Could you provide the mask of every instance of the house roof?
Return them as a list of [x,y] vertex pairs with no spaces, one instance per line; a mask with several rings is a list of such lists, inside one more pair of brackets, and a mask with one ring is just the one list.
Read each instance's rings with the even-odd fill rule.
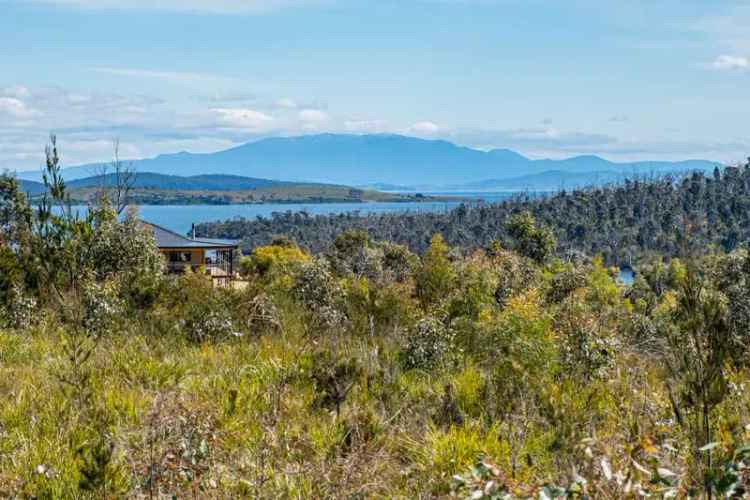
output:
[[203,239],[194,239],[183,236],[175,232],[152,223],[144,221],[140,221],[144,226],[152,230],[157,247],[162,248],[192,248],[219,249],[234,248],[238,246],[239,242],[235,240]]

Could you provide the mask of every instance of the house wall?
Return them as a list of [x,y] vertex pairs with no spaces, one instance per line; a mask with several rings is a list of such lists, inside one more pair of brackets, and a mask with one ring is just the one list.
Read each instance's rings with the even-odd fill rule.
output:
[[168,268],[174,269],[178,267],[186,267],[188,264],[187,262],[180,266],[181,263],[171,262],[169,257],[171,253],[190,253],[191,255],[189,265],[196,267],[203,265],[205,262],[205,249],[166,249],[162,248],[160,251],[165,257]]

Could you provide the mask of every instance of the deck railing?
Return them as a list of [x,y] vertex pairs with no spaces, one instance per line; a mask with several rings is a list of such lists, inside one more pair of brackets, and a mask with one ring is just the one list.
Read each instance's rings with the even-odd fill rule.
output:
[[172,273],[184,272],[188,267],[195,271],[202,267],[206,270],[206,272],[212,276],[231,276],[232,265],[229,262],[207,263],[200,265],[194,265],[189,262],[166,262],[166,271]]

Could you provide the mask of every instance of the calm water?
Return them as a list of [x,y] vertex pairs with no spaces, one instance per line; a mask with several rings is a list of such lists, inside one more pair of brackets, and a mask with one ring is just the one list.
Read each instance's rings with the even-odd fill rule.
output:
[[[446,212],[459,205],[458,200],[448,202],[383,202],[361,203],[316,203],[282,204],[230,205],[190,205],[182,206],[164,205],[139,207],[140,217],[145,220],[172,230],[181,234],[187,234],[193,223],[220,221],[241,217],[247,218],[268,217],[275,212],[306,212],[312,215],[357,212],[361,214],[392,212]],[[467,193],[443,193],[452,196],[458,196],[481,202],[493,202],[513,197],[515,193],[502,192],[484,193]],[[84,212],[86,207],[78,207]]]
[[633,285],[635,278],[635,271],[631,267],[627,266],[622,266],[619,271],[619,279],[622,284],[627,285]]

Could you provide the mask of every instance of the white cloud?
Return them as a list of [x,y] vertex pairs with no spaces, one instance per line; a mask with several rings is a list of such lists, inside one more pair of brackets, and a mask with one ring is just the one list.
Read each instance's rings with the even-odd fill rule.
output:
[[241,91],[239,92],[218,92],[218,91],[208,96],[200,96],[195,99],[201,101],[206,101],[214,103],[236,103],[240,102],[244,103],[257,101],[257,96],[253,93]]
[[430,121],[422,121],[414,124],[409,128],[409,132],[422,135],[430,135],[438,133],[441,129],[438,125]]
[[189,72],[164,71],[134,68],[97,67],[90,69],[95,72],[117,76],[147,79],[153,79],[177,83],[222,83],[237,82],[235,78],[223,76]]
[[519,140],[555,140],[561,137],[561,133],[558,129],[551,127],[546,127],[544,128],[535,128],[519,129],[508,132],[509,137]]
[[243,129],[254,131],[258,131],[266,129],[269,124],[273,121],[272,117],[261,112],[249,109],[235,108],[214,108],[209,111],[217,115],[219,124],[227,127]]
[[83,9],[110,10],[142,10],[193,13],[232,14],[256,14],[284,8],[301,7],[324,3],[324,0],[33,0],[39,3],[43,3]]
[[29,89],[27,87],[19,85],[9,87],[0,90],[0,96],[5,97],[10,97],[20,99],[28,98],[31,94]]
[[287,98],[283,98],[276,101],[276,106],[280,108],[293,109],[297,108],[297,104],[294,100]]
[[[216,151],[263,137],[296,135],[315,132],[398,133],[448,140],[457,144],[484,149],[510,148],[533,157],[566,157],[582,154],[600,154],[615,160],[704,158],[736,162],[748,154],[750,146],[747,137],[723,138],[683,138],[678,141],[662,137],[618,137],[606,134],[569,130],[549,124],[498,130],[457,128],[422,120],[412,125],[390,124],[384,120],[351,118],[341,120],[326,113],[326,104],[297,102],[293,111],[280,111],[276,99],[206,104],[205,98],[188,107],[149,96],[90,93],[54,87],[16,87],[0,88],[0,169],[38,168],[43,159],[43,148],[50,131],[56,132],[62,143],[65,166],[111,160],[112,139],[120,139],[122,158],[141,158],[184,150],[199,152]],[[224,94],[219,99],[248,98],[253,96]]]
[[713,61],[712,66],[714,69],[721,70],[746,70],[750,69],[750,58],[739,56],[725,55],[721,55]]
[[322,123],[327,121],[331,118],[327,113],[321,110],[315,109],[304,109],[299,112],[298,117],[300,121],[310,124]]
[[440,136],[458,143],[473,146],[480,146],[484,149],[499,148],[509,148],[527,152],[556,150],[560,152],[573,153],[586,151],[590,149],[603,148],[617,142],[616,138],[608,135],[582,132],[568,132],[553,128],[542,127],[538,128],[525,128],[502,130],[472,129],[464,129],[441,133]]
[[0,114],[5,114],[17,119],[28,119],[39,115],[39,112],[29,108],[27,106],[24,102],[19,99],[12,97],[0,97]]
[[344,129],[351,132],[368,133],[380,133],[388,131],[388,125],[386,121],[382,120],[348,120],[344,122]]

